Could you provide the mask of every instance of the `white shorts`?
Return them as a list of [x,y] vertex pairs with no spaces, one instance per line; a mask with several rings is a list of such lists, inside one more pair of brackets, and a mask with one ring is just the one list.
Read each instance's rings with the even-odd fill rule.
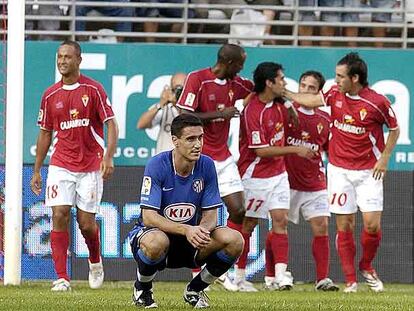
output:
[[245,200],[246,212],[245,216],[250,217],[268,219],[268,211],[276,209],[289,209],[290,193],[288,178],[287,172],[281,173],[283,174],[268,178],[247,178],[242,180],[245,191]]
[[330,210],[331,213],[340,214],[353,214],[357,212],[359,207],[361,212],[383,211],[383,179],[375,180],[372,176],[374,170],[350,170],[337,167],[331,164],[328,164],[328,191]]
[[216,169],[218,180],[218,185],[221,198],[234,193],[243,191],[243,187],[238,169],[236,164],[232,156],[223,161],[214,161]]
[[55,206],[66,205],[75,206],[84,211],[90,213],[98,213],[103,191],[103,180],[100,171],[90,172],[72,172],[66,169],[57,166],[49,165],[46,187],[45,202],[46,206]]
[[300,210],[303,217],[306,221],[308,221],[313,218],[323,216],[330,216],[328,201],[328,197],[327,190],[313,191],[304,191],[290,190],[290,207],[288,215],[288,220],[296,224],[299,224]]

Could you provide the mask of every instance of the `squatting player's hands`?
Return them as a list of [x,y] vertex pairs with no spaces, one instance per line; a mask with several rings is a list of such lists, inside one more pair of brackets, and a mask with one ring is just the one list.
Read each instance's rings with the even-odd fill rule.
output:
[[298,148],[297,155],[301,157],[309,159],[316,158],[318,156],[318,152],[317,152],[305,147],[299,146]]
[[375,180],[379,180],[384,177],[387,170],[388,162],[388,158],[386,157],[381,156],[379,160],[376,163],[373,169],[373,177]]
[[105,157],[104,158],[100,165],[100,171],[103,179],[105,180],[109,179],[112,175],[114,170],[113,158]]
[[210,233],[206,228],[199,226],[188,226],[187,230],[186,231],[186,237],[192,246],[198,249],[204,248],[205,247],[211,242]]
[[32,177],[30,183],[32,192],[38,196],[39,195],[40,195],[42,188],[42,180],[41,176],[39,172],[35,172]]

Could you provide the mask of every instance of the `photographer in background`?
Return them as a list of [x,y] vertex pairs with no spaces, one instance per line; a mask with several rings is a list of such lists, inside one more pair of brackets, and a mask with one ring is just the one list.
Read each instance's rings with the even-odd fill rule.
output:
[[171,77],[170,86],[166,85],[161,94],[159,102],[151,106],[147,111],[142,114],[137,123],[137,128],[140,129],[152,128],[158,125],[160,128],[157,138],[156,150],[156,154],[165,151],[173,149],[170,133],[172,120],[179,114],[178,110],[175,105],[178,99],[181,94],[186,76],[184,73],[176,73]]

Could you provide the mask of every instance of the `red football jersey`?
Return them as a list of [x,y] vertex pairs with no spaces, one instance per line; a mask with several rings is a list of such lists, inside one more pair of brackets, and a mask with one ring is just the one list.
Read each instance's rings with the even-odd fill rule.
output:
[[284,147],[284,134],[283,109],[286,109],[282,103],[276,102],[264,103],[259,99],[257,94],[254,94],[247,105],[242,112],[240,126],[240,139],[239,143],[240,155],[238,162],[239,171],[242,178],[266,178],[279,175],[285,171],[285,165],[283,157],[277,157],[261,158],[256,155],[254,149],[272,146]]
[[48,88],[43,95],[38,120],[38,125],[45,130],[54,131],[53,146],[50,164],[65,168],[73,172],[89,172],[98,170],[103,157],[104,149],[104,122],[114,117],[110,102],[101,84],[83,75],[81,75],[77,83],[70,85],[65,85],[61,81]]
[[[244,79],[238,76],[231,80],[223,80],[216,78],[210,68],[206,68],[198,71],[192,72],[187,76],[183,91],[178,101],[177,106],[182,109],[197,112],[209,112],[222,110],[226,107],[231,107],[235,105],[235,101],[246,97],[253,90],[253,84],[250,80]],[[231,154],[228,147],[228,143],[230,120],[225,120],[220,118],[211,121],[204,126],[204,144],[202,152],[217,161],[223,161],[228,158]]]
[[324,167],[321,154],[324,151],[328,151],[329,130],[330,124],[330,118],[328,114],[318,109],[308,110],[301,107],[297,109],[298,112],[299,124],[296,128],[293,123],[289,121],[285,127],[286,145],[295,146],[303,146],[317,152],[319,157],[311,159],[306,159],[295,154],[290,154],[285,156],[285,160],[286,168],[288,173],[290,188],[299,191],[317,191],[326,189],[326,180]]
[[384,124],[390,129],[395,129],[399,127],[393,110],[387,98],[366,87],[361,90],[358,95],[341,94],[335,84],[326,94],[322,93],[325,104],[331,106],[331,111],[332,129],[331,127],[332,138],[329,145],[329,162],[336,166],[348,169],[355,170],[372,169],[375,165],[385,147],[383,129]]

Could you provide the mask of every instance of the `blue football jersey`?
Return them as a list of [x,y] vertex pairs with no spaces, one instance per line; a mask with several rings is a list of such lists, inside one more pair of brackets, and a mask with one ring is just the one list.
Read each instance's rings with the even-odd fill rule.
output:
[[173,160],[172,151],[167,151],[159,154],[150,159],[145,169],[142,186],[140,205],[142,209],[152,209],[157,211],[162,216],[174,222],[192,225],[198,225],[200,221],[203,210],[214,209],[222,207],[222,203],[219,192],[216,170],[213,160],[207,156],[202,155],[196,163],[192,173],[186,177],[179,176],[175,171]]

